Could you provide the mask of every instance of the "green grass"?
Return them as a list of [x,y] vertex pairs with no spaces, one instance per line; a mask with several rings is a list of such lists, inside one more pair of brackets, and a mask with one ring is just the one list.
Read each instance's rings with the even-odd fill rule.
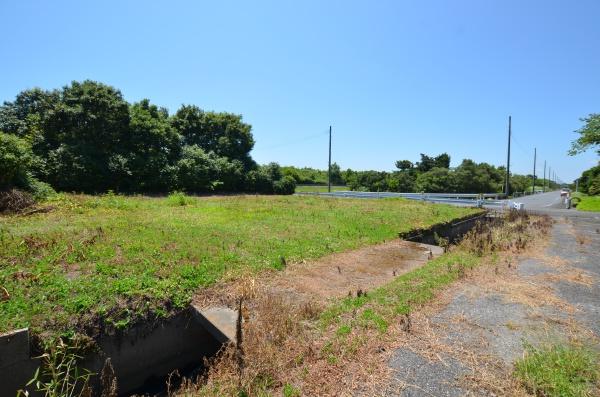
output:
[[525,357],[515,363],[515,374],[532,394],[540,396],[555,397],[577,397],[592,396],[594,388],[598,392],[599,370],[599,357],[597,352],[585,347],[569,344],[561,344],[536,348],[527,345]]
[[[326,185],[300,185],[296,186],[295,192],[328,192],[328,186]],[[332,186],[330,191],[345,191],[350,190],[347,186]]]
[[12,216],[0,217],[0,285],[8,291],[10,298],[0,302],[0,332],[30,326],[34,332],[50,337],[53,333],[82,330],[91,325],[103,328],[124,328],[142,318],[160,318],[186,306],[196,290],[221,279],[283,266],[281,256],[289,263],[380,242],[416,227],[423,227],[476,212],[472,209],[428,204],[400,199],[361,200],[295,196],[243,196],[195,198],[175,194],[167,198],[125,197],[110,194],[101,197],[58,195],[51,204],[57,207],[53,212],[25,217]]
[[[426,303],[433,297],[436,292],[460,278],[463,271],[477,265],[481,259],[473,253],[464,251],[458,251],[445,254],[430,261],[421,267],[396,278],[391,282],[370,292],[366,296],[354,297],[347,297],[327,309],[321,316],[322,325],[327,328],[333,324],[340,324],[340,328],[357,326],[377,329],[384,333],[387,329],[388,322],[400,315],[408,315],[413,307]],[[357,311],[361,312],[357,320],[353,316],[347,324],[347,315]]]
[[600,196],[590,196],[579,193],[573,195],[581,200],[577,206],[577,210],[583,211],[587,211],[600,212]]

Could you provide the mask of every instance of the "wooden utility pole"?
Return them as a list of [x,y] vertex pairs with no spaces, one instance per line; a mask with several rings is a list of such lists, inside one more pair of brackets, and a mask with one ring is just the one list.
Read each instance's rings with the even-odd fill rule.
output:
[[552,182],[551,184],[552,180],[551,175],[552,175],[552,171],[551,167],[549,167],[548,176],[548,186],[549,190],[552,190]]
[[508,133],[508,144],[507,157],[506,172],[505,183],[506,181],[505,188],[505,193],[508,199],[510,192],[509,178],[510,180],[510,157],[511,135],[511,116],[509,116]]
[[534,156],[533,173],[533,179],[532,194],[535,194],[535,189],[536,171],[536,148],[534,148]]
[[332,132],[332,128],[330,125],[329,130],[329,152],[328,171],[328,192],[331,192],[331,148]]
[[546,186],[546,160],[544,160],[544,171],[543,188],[543,192],[545,192]]

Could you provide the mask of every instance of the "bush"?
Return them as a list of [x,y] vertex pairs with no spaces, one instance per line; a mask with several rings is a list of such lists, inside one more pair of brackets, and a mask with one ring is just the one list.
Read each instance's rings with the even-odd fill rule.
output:
[[296,182],[294,178],[290,176],[285,176],[278,180],[273,183],[273,190],[275,194],[285,195],[294,194],[296,186]]
[[169,205],[174,206],[185,206],[192,203],[193,200],[183,192],[176,191],[171,193],[167,196],[167,201]]
[[48,184],[40,181],[34,178],[30,177],[28,181],[28,189],[31,193],[34,200],[39,201],[43,201],[56,194],[55,190]]
[[588,194],[591,195],[600,195],[600,175],[597,175],[590,183],[588,189]]

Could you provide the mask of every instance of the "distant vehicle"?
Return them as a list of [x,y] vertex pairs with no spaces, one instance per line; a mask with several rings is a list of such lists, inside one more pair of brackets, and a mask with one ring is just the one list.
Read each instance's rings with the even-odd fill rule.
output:
[[562,188],[560,192],[561,197],[563,197],[570,196],[571,190],[567,188]]

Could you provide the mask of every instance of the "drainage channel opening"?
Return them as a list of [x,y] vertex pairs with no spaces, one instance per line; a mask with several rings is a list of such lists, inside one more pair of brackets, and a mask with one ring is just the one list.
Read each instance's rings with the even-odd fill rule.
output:
[[[90,378],[89,385],[99,395],[103,390],[101,375],[107,359],[109,359],[118,385],[117,391],[120,396],[127,396],[132,394],[147,395],[166,395],[168,383],[174,391],[184,378],[193,379],[203,373],[205,359],[214,356],[222,347],[224,343],[235,340],[235,326],[237,318],[237,311],[222,307],[204,308],[191,307],[159,324],[137,324],[118,335],[101,335],[97,340],[97,349],[83,358],[79,364],[80,368],[84,368],[95,374]],[[29,329],[24,329],[0,336],[0,397],[13,396],[30,381],[41,362],[31,348]],[[34,391],[35,386],[25,387],[31,396],[43,395]]]

